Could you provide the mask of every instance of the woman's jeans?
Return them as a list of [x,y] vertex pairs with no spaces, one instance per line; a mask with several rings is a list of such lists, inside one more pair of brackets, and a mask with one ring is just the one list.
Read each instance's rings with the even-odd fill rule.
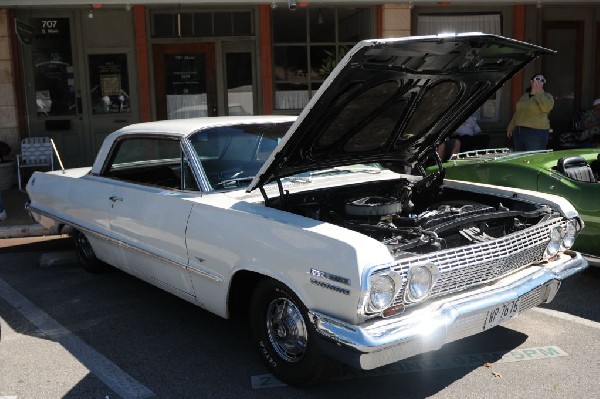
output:
[[516,126],[513,132],[512,139],[513,137],[513,145],[514,151],[526,151],[543,150],[547,149],[549,138],[549,129],[538,129],[520,126]]

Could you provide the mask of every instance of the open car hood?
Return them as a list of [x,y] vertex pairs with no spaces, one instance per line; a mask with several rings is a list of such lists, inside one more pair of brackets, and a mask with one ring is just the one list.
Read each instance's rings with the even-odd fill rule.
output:
[[248,187],[248,191],[280,178],[308,171],[360,163],[380,162],[398,165],[411,165],[426,157],[470,115],[500,88],[509,79],[531,61],[543,54],[555,54],[552,50],[495,35],[472,33],[443,36],[429,36],[361,41],[340,62],[321,86]]

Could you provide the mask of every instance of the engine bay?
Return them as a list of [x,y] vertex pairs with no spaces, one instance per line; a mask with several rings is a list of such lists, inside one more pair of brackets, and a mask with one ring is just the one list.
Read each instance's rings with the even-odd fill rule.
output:
[[364,234],[385,244],[393,255],[397,258],[414,254],[422,254],[496,239],[557,216],[548,206],[528,203],[509,198],[500,198],[488,195],[469,193],[442,187],[442,175],[433,174],[415,182],[403,178],[398,180],[373,182],[291,194],[287,192],[279,197],[267,200],[267,206],[273,207],[317,220],[337,225]]

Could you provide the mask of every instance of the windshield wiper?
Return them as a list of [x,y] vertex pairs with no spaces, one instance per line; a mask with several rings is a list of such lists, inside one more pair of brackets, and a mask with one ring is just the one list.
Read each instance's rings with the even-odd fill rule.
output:
[[239,187],[241,182],[246,182],[250,183],[254,178],[254,176],[245,176],[247,177],[232,178],[223,180],[219,182],[215,185],[215,188],[228,188]]
[[348,173],[365,173],[376,174],[381,173],[381,169],[377,168],[378,167],[366,166],[355,167],[349,166],[343,167],[337,167],[310,172],[310,176],[315,176],[327,174]]

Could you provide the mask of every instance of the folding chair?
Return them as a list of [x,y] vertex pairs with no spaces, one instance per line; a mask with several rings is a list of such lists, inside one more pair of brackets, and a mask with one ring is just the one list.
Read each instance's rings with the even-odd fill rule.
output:
[[21,170],[23,168],[50,168],[50,170],[54,170],[53,146],[52,140],[48,137],[30,137],[22,140],[21,145],[21,154],[17,155],[17,168],[19,188],[23,192]]

